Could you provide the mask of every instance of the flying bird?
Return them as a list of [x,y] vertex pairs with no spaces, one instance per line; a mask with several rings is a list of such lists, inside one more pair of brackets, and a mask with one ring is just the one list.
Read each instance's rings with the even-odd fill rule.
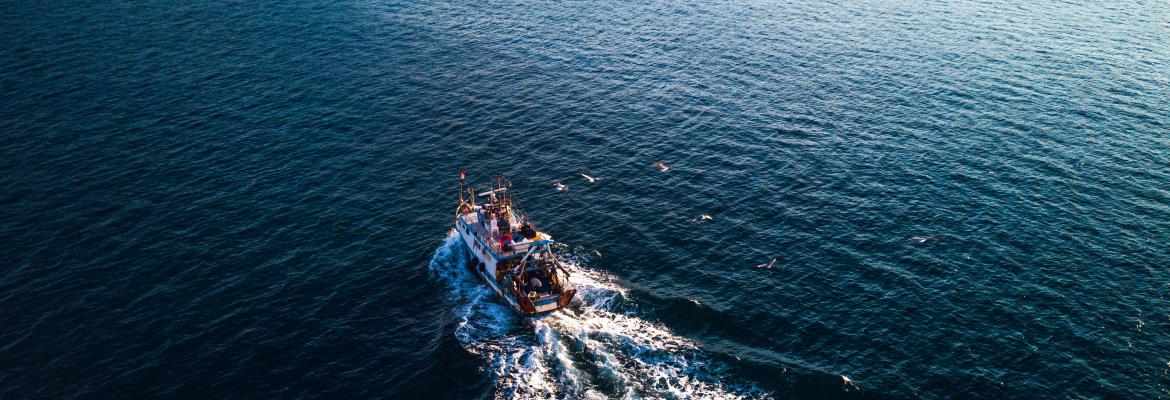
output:
[[908,240],[911,240],[916,241],[919,243],[924,243],[930,240],[936,240],[936,237],[933,235],[929,236],[914,236],[909,238]]
[[583,173],[581,173],[579,174],[591,183],[594,183],[595,181],[601,179],[599,178],[592,177]]
[[653,163],[653,165],[660,169],[661,172],[665,172],[669,170],[670,166],[667,165],[661,161],[655,160]]
[[778,257],[773,257],[768,263],[764,264],[759,264],[755,267],[758,269],[762,269],[766,268],[770,269],[775,263],[778,259]]
[[691,219],[691,222],[712,221],[713,219],[714,218],[709,215],[705,214],[702,214],[699,216]]
[[559,191],[564,191],[567,193],[569,189],[569,186],[562,183],[562,182],[558,181],[553,183],[554,187]]

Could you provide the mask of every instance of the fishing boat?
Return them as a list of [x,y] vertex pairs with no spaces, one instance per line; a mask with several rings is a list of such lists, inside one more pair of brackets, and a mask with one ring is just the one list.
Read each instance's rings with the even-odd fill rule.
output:
[[[461,170],[459,203],[456,213],[456,229],[471,256],[470,268],[506,304],[526,317],[554,311],[567,306],[577,291],[569,281],[570,273],[554,250],[554,241],[548,234],[536,230],[532,222],[516,209],[508,190],[511,184],[498,176],[491,189],[477,194],[473,187],[466,187],[464,174]],[[484,200],[477,204],[477,197]]]

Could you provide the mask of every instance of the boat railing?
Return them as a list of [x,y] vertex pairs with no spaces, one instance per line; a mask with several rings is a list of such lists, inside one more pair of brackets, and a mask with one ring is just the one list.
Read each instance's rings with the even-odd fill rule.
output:
[[505,251],[498,242],[483,225],[478,220],[478,215],[475,222],[465,220],[464,223],[471,227],[477,237],[483,241],[482,245],[489,248],[500,259],[522,256],[534,246],[541,246],[552,242],[548,240],[530,241],[517,243],[513,243],[510,250]]
[[552,242],[549,240],[542,240],[538,241],[525,242],[518,244],[513,244],[510,251],[506,251],[501,248],[498,243],[492,243],[493,250],[498,252],[497,254],[502,258],[506,258],[521,257],[531,249],[534,247],[547,245]]

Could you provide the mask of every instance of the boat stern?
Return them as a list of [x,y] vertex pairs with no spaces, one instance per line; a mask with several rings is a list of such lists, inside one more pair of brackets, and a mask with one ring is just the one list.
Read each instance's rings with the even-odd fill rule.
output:
[[527,316],[537,315],[555,311],[568,306],[576,293],[576,289],[568,289],[558,294],[536,299],[530,299],[526,298],[522,299],[520,306],[521,312]]

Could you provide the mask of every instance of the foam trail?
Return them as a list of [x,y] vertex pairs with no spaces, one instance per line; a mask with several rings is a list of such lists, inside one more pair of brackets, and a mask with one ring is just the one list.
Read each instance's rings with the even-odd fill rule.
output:
[[496,389],[495,397],[501,399],[604,398],[723,398],[766,398],[771,396],[753,386],[731,385],[721,378],[723,367],[705,357],[695,342],[674,334],[664,326],[638,318],[635,305],[629,302],[626,290],[605,273],[584,267],[585,258],[569,254],[571,280],[578,288],[578,297],[570,307],[538,318],[522,318],[495,299],[493,294],[467,270],[468,258],[460,238],[452,232],[430,261],[431,274],[449,288],[448,299],[460,321],[454,333],[465,349],[484,358],[486,362],[484,372],[494,377]]

